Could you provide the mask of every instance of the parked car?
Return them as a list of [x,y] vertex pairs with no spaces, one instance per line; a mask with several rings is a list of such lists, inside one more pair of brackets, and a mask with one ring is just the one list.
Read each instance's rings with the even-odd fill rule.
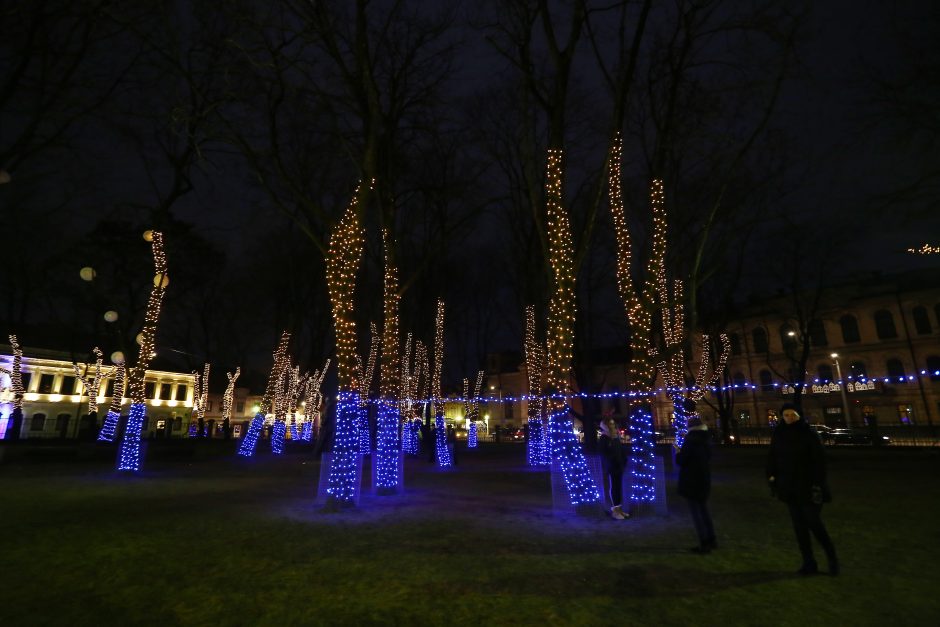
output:
[[[855,431],[851,429],[837,428],[830,431],[828,444],[833,445],[857,445],[870,446],[874,444],[870,434],[862,431]],[[887,436],[879,436],[880,440],[877,444],[882,445],[890,445],[890,438]]]
[[820,439],[823,444],[831,444],[832,434],[833,428],[825,425],[819,424],[810,424],[811,428],[815,430]]

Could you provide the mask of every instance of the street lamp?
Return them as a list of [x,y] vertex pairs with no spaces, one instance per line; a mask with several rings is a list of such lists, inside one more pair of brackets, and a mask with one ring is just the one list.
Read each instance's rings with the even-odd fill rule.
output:
[[836,370],[837,377],[839,381],[841,395],[843,406],[843,410],[845,414],[846,426],[851,427],[851,422],[850,411],[846,391],[846,383],[843,379],[841,372],[840,364],[838,360],[839,354],[834,352],[829,355],[833,359]]

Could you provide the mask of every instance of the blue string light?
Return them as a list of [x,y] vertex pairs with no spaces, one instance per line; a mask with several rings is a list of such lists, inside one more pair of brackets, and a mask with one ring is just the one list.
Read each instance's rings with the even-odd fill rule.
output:
[[301,437],[302,441],[308,442],[312,441],[312,421],[309,420],[304,423],[302,428]]
[[580,445],[574,433],[571,421],[567,417],[569,411],[566,405],[561,411],[551,414],[549,421],[549,431],[551,439],[554,457],[559,463],[572,506],[577,506],[600,502],[600,493],[591,475],[585,458]]
[[475,421],[471,421],[468,433],[468,449],[474,449],[478,447],[478,443],[477,424]]
[[282,420],[275,420],[272,431],[271,442],[271,449],[273,454],[278,455],[283,454],[286,431],[286,423]]
[[114,442],[115,437],[120,418],[120,413],[109,411],[106,415],[103,425],[98,435],[97,440],[103,442]]
[[262,432],[265,418],[264,414],[259,412],[252,420],[239,448],[237,454],[246,457],[252,457],[255,451],[257,441]]
[[400,447],[398,434],[400,418],[398,405],[379,404],[376,445],[376,453],[374,459],[376,466],[375,479],[376,483],[375,487],[377,494],[392,494],[398,491],[399,485],[399,474]]
[[630,473],[632,486],[630,500],[635,503],[651,503],[655,501],[655,487],[654,464],[655,446],[652,416],[646,407],[638,405],[632,408],[630,414],[629,430],[631,441]]
[[447,443],[447,439],[446,426],[443,414],[437,413],[435,420],[436,449],[439,469],[453,466],[452,458]]
[[527,422],[528,426],[527,457],[527,462],[529,466],[542,466],[542,440],[543,436],[541,419],[536,417],[530,417]]
[[363,410],[358,394],[343,391],[338,397],[336,412],[333,452],[331,458],[327,492],[332,503],[339,506],[354,506],[357,485],[359,481],[358,446],[358,427]]
[[188,431],[188,436],[189,438],[193,438],[197,437],[197,424],[195,421],[191,421]]
[[141,461],[141,435],[143,423],[146,415],[146,405],[142,403],[133,403],[130,408],[127,424],[119,448],[117,470],[122,471],[136,472],[140,470]]
[[419,451],[419,440],[418,435],[420,428],[420,420],[416,418],[405,422],[403,426],[402,437],[402,448],[405,453],[411,455],[417,455]]
[[290,427],[291,441],[299,441],[299,436],[296,421],[296,419],[292,419]]
[[358,427],[358,450],[361,455],[371,455],[371,437],[367,412],[362,410],[359,414],[357,423]]

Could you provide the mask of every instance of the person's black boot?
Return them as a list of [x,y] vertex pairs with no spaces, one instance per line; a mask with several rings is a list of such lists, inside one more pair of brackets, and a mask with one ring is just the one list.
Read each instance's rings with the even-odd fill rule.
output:
[[840,573],[840,565],[837,557],[834,551],[828,555],[828,571],[830,576],[838,576]]
[[816,562],[808,562],[810,563],[805,563],[797,570],[797,574],[806,576],[807,575],[813,575],[818,573],[818,567]]

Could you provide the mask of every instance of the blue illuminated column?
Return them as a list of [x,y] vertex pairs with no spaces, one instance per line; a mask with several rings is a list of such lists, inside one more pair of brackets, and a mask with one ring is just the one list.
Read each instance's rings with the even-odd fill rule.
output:
[[357,425],[358,431],[358,450],[361,455],[371,455],[371,437],[367,412],[364,406],[358,413]]
[[443,414],[438,412],[435,419],[436,433],[436,450],[438,462],[438,467],[443,468],[452,466],[452,458],[447,445],[447,437],[446,426]]
[[122,438],[119,453],[117,470],[122,471],[139,471],[141,459],[141,435],[143,423],[146,415],[146,406],[142,403],[132,403],[130,410],[127,425]]
[[675,428],[675,446],[681,449],[683,442],[688,430],[687,428],[688,418],[690,417],[684,407],[684,399],[680,394],[672,398],[674,411],[673,427]]
[[109,411],[106,415],[103,425],[96,440],[104,442],[113,442],[115,438],[116,433],[120,418],[120,412]]
[[631,441],[630,473],[632,489],[630,497],[631,502],[638,503],[651,503],[655,501],[655,489],[654,466],[655,445],[651,414],[648,408],[641,405],[636,405],[631,408],[629,426]]
[[377,494],[382,495],[395,494],[399,488],[399,469],[400,451],[398,434],[400,418],[400,414],[397,405],[380,402],[378,406],[378,423],[376,445],[376,453],[374,460],[376,467],[375,479],[376,483],[375,488]]
[[271,439],[271,449],[273,454],[278,455],[283,454],[284,450],[284,445],[286,430],[286,423],[282,420],[275,420],[273,427]]
[[600,502],[600,493],[589,471],[581,446],[574,433],[572,423],[568,416],[568,407],[566,406],[560,411],[554,412],[549,419],[549,428],[554,457],[559,463],[572,506],[577,509]]
[[294,441],[298,441],[299,439],[298,431],[296,421],[296,417],[292,415],[290,428],[291,438]]
[[357,394],[349,392],[341,392],[337,401],[333,453],[331,459],[327,493],[329,497],[329,505],[336,507],[349,507],[355,504],[356,488],[359,482],[358,445],[358,427],[360,416],[363,412]]
[[540,463],[544,466],[551,466],[552,452],[551,437],[550,437],[548,420],[545,417],[540,420],[540,430],[542,434],[540,452]]
[[257,442],[263,428],[265,416],[264,413],[259,412],[252,420],[249,426],[248,430],[239,447],[237,454],[246,457],[250,457],[254,454]]
[[303,424],[301,436],[302,441],[310,442],[312,439],[312,420],[308,420]]
[[477,424],[476,421],[471,421],[470,426],[468,432],[468,448],[472,449],[477,448],[478,444]]
[[528,428],[527,455],[527,463],[531,466],[537,466],[541,465],[542,440],[542,424],[539,418],[530,417],[527,422]]

